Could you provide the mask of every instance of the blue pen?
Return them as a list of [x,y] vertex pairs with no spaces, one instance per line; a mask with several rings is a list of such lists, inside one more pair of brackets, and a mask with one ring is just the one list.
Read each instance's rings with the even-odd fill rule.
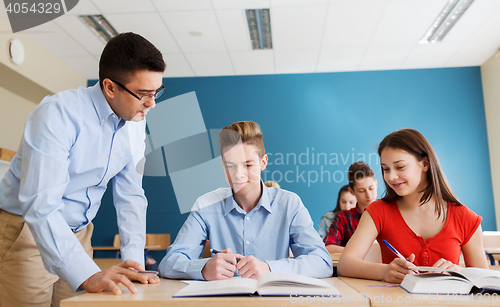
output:
[[[221,252],[215,249],[210,249],[210,252],[214,254],[221,253]],[[240,259],[236,259],[236,262],[239,262]]]
[[[406,260],[407,260],[404,256],[397,251],[388,241],[384,240],[383,239],[384,244],[399,258]],[[417,274],[419,274],[419,271],[417,270],[412,270]]]

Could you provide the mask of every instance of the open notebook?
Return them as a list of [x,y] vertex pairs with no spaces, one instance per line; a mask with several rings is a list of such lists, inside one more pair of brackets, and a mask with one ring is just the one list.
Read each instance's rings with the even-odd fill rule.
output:
[[273,296],[288,296],[292,295],[303,296],[340,296],[339,292],[335,287],[323,280],[308,277],[295,274],[280,272],[271,272],[262,276],[257,280],[253,279],[237,277],[225,280],[209,281],[187,281],[188,285],[176,293],[173,297],[213,296],[246,295]]
[[467,294],[487,290],[500,291],[500,271],[477,268],[465,268],[459,271],[446,270],[429,267],[416,266],[409,269],[416,269],[420,271],[439,271],[445,273],[432,273],[410,274],[406,275],[400,286],[409,293],[426,294]]

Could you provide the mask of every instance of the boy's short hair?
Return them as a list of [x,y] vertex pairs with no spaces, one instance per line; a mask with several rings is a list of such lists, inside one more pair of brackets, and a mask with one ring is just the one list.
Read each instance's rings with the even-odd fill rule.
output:
[[241,121],[232,124],[223,128],[219,133],[220,150],[222,155],[224,147],[232,147],[240,143],[251,144],[255,146],[258,154],[261,159],[265,154],[265,150],[263,140],[263,135],[261,132],[260,127],[257,123],[250,121]]
[[153,44],[143,37],[137,34],[130,32],[122,33],[112,38],[106,45],[101,55],[99,63],[99,81],[102,89],[102,83],[105,78],[110,78],[124,84],[128,83],[135,72],[141,70],[145,70],[157,72],[163,72],[166,67],[162,54]]
[[357,161],[350,166],[348,170],[348,177],[349,187],[354,190],[355,183],[358,181],[367,177],[374,177],[375,175],[373,171],[368,164],[362,161]]

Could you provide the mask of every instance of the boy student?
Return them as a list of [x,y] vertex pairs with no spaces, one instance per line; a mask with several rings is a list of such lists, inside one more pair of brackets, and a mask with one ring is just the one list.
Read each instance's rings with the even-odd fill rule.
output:
[[[230,188],[221,188],[206,194],[197,199],[186,221],[180,230],[175,241],[168,249],[167,254],[159,265],[160,274],[166,278],[185,279],[214,280],[231,278],[237,273],[243,277],[256,279],[267,272],[276,271],[287,272],[320,278],[332,276],[332,261],[313,225],[310,215],[296,194],[278,188],[267,188],[263,183],[260,176],[268,162],[259,125],[250,121],[242,121],[223,128],[219,134],[222,163]],[[212,248],[221,252],[213,252],[213,258],[198,259],[207,238]],[[289,258],[289,246],[296,258]]]
[[[166,66],[160,51],[142,36],[132,33],[123,33],[111,39],[103,50],[99,64],[99,82],[91,87],[64,91],[47,97],[28,115],[19,149],[0,185],[0,307],[17,306],[58,306],[61,299],[73,295],[74,291],[86,289],[89,293],[109,289],[116,294],[122,293],[117,284],[123,284],[135,293],[136,289],[131,280],[137,280],[143,283],[157,283],[160,279],[153,274],[140,274],[134,270],[144,270],[144,253],[147,203],[142,186],[142,175],[136,171],[136,164],[144,158],[145,116],[155,105],[155,100],[163,91],[162,74]],[[121,242],[122,264],[101,271],[92,259],[91,239],[93,227],[91,222],[99,209],[102,197],[111,178],[113,183],[113,194]]]
[[352,164],[348,169],[349,192],[356,197],[357,203],[355,207],[349,210],[340,211],[335,217],[331,225],[328,233],[324,240],[327,250],[331,253],[342,253],[345,246],[353,234],[357,227],[362,214],[367,206],[377,198],[377,181],[374,172],[367,163],[359,161]]

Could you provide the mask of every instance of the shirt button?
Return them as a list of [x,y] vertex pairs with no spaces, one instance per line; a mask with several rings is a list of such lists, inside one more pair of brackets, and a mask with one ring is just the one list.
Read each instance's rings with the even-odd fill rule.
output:
[[247,215],[246,220],[250,220],[250,219]]
[[91,193],[93,189],[91,188],[89,190]]
[[112,156],[111,159],[114,159],[114,156]]
[[105,119],[101,119],[101,122],[105,122]]
[[114,118],[116,118],[116,116],[114,115],[111,116]]
[[251,243],[248,241],[245,242],[247,245]]

